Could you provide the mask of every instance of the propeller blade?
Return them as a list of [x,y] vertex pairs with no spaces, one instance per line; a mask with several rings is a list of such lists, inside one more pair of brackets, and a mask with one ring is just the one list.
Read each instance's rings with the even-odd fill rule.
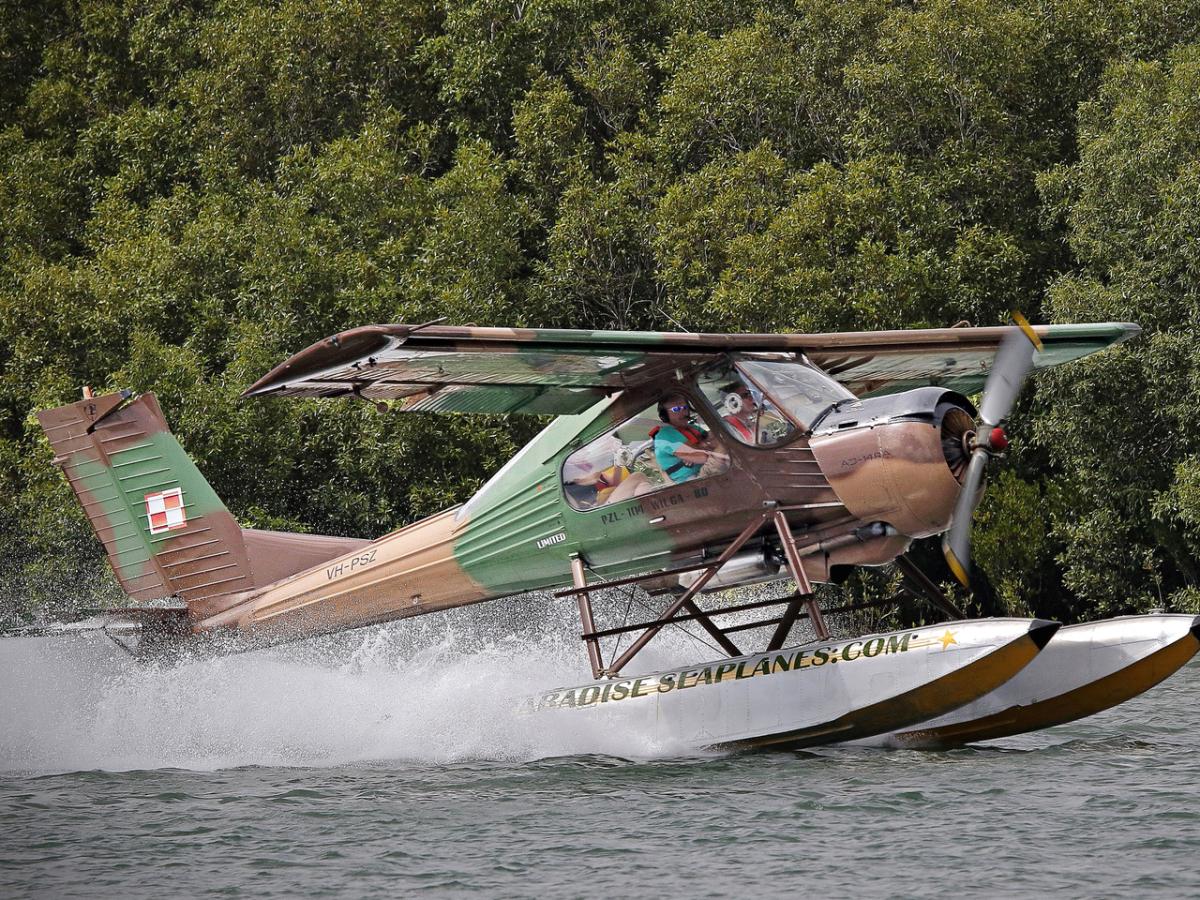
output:
[[1009,414],[1033,365],[1034,353],[1042,349],[1042,343],[1032,327],[1021,313],[1014,311],[1012,317],[1017,326],[1007,334],[998,350],[984,388],[980,409],[980,420],[986,428],[981,428],[957,498],[950,529],[943,535],[942,548],[948,564],[955,576],[965,587],[969,587],[970,541],[973,516],[981,496],[986,465],[990,452],[1005,449],[1008,440],[997,427]]
[[1020,313],[1014,312],[1013,317],[1018,327],[1012,329],[1003,341],[996,355],[984,389],[979,418],[990,428],[999,424],[1010,413],[1026,377],[1032,369],[1034,352],[1041,349],[1041,341],[1027,321]]
[[942,548],[948,564],[957,579],[965,586],[969,587],[970,549],[970,538],[973,514],[981,496],[982,483],[988,458],[986,450],[981,447],[974,450],[956,502],[950,529],[943,535]]

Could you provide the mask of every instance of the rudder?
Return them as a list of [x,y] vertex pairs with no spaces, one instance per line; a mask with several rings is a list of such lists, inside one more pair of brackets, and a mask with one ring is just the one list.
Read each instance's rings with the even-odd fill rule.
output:
[[37,417],[55,452],[55,463],[61,467],[103,545],[119,582],[131,599],[142,600],[175,595],[188,601],[220,606],[229,596],[255,587],[241,528],[169,430],[154,394],[145,394],[134,399],[128,390],[39,412]]

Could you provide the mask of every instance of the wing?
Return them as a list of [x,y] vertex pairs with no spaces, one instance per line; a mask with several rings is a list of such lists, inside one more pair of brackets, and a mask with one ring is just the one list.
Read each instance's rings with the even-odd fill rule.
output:
[[[655,382],[666,382],[731,352],[803,354],[858,394],[885,393],[937,382],[968,392],[981,385],[1006,328],[966,328],[830,334],[706,334],[390,325],[371,325],[343,332],[314,344],[282,363],[245,391],[244,396],[347,397],[400,400],[403,412],[568,414],[580,412],[613,393]],[[1034,326],[1046,347],[1038,362],[1043,367],[1078,358],[1138,333],[1137,325],[1090,325]]]
[[[995,327],[829,334],[817,337],[821,346],[807,350],[809,359],[858,396],[872,396],[898,392],[926,385],[944,386],[968,394],[982,389],[994,357],[1008,328]],[[1136,336],[1141,329],[1131,322],[1032,326],[1043,346],[1034,358],[1035,371],[1070,362]]]
[[243,396],[355,397],[403,400],[403,411],[563,414],[581,412],[606,395],[648,383],[673,380],[676,370],[687,372],[729,351],[797,351],[794,335],[703,335],[670,333],[388,325],[373,325],[350,330],[320,341],[281,364],[249,388]]

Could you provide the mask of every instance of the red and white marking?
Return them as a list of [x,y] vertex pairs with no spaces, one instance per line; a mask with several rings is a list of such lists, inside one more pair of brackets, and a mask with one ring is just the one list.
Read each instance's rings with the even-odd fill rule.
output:
[[181,488],[177,487],[163,492],[147,494],[144,498],[146,507],[150,533],[157,534],[187,527],[187,518]]

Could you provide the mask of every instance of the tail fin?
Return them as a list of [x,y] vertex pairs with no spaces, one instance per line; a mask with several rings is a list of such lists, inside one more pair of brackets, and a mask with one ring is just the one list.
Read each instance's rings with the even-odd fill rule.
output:
[[255,587],[241,528],[171,433],[153,393],[134,398],[126,391],[39,412],[38,419],[56,454],[55,461],[62,468],[105,549],[118,580],[131,599],[142,600],[174,595],[189,601],[211,601]]
[[214,613],[236,601],[242,592],[262,587],[366,545],[368,540],[242,529],[170,431],[153,393],[134,398],[127,390],[37,413],[39,421],[56,454],[55,463],[60,465],[106,551],[115,574],[128,595],[138,601],[175,595],[184,599],[198,619]]

